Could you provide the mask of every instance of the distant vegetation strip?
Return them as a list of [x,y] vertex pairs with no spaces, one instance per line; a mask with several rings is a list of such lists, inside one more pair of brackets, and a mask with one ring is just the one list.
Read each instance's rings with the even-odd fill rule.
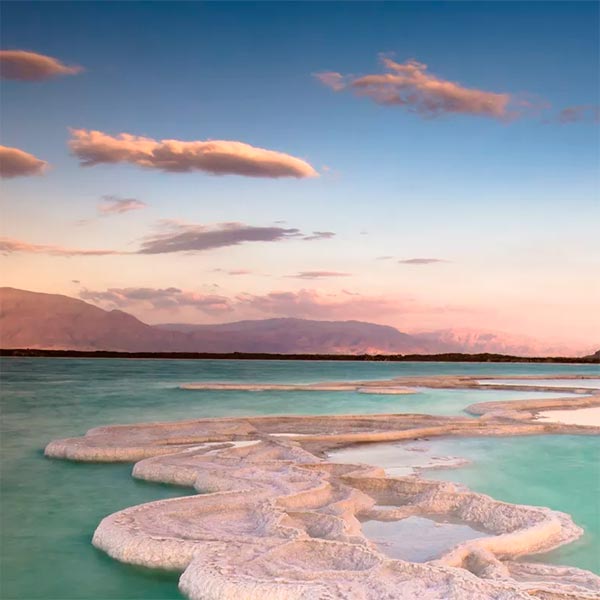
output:
[[423,362],[494,362],[498,363],[507,362],[530,363],[585,363],[600,364],[600,352],[584,357],[525,357],[488,353],[471,354],[455,353],[429,354],[306,354],[244,353],[147,352],[89,351],[32,349],[0,349],[0,357],[62,357],[85,358],[118,358],[141,359],[179,359],[212,360],[225,359],[248,360],[298,360],[317,361],[322,360],[339,361],[408,362],[414,361]]

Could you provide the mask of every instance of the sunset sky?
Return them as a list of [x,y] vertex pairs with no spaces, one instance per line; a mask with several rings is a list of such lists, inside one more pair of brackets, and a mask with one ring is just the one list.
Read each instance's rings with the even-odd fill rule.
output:
[[0,261],[3,285],[78,297],[106,308],[121,308],[148,322],[219,322],[276,316],[364,320],[393,325],[404,331],[459,327],[529,336],[587,348],[600,342],[600,257],[598,4],[594,2],[296,3],[93,3],[11,2],[3,4],[1,69],[2,181]]

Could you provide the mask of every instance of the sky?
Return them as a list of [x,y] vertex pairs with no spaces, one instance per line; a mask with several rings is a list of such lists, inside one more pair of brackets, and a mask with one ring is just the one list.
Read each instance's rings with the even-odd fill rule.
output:
[[503,332],[585,348],[596,347],[600,338],[599,34],[597,2],[497,2],[99,3],[5,2],[1,33],[1,268],[3,285],[77,297],[106,308],[121,308],[148,322],[209,323],[282,316],[335,320],[356,319],[392,325],[406,332],[453,328]]

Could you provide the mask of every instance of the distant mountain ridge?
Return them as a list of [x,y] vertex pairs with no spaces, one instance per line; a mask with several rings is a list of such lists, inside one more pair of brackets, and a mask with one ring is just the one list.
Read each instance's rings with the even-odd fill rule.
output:
[[429,354],[453,352],[473,353],[492,352],[526,356],[551,354],[552,350],[518,337],[460,329],[408,334],[389,326],[357,321],[321,321],[293,318],[277,318],[210,325],[176,324],[148,325],[131,315],[119,310],[108,311],[69,296],[33,292],[5,287],[0,289],[0,347],[5,349],[18,348],[61,350],[144,352],[276,353],[283,354]]

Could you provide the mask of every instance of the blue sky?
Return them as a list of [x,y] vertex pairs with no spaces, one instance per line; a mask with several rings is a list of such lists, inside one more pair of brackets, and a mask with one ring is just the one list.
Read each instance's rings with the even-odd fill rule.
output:
[[[598,188],[598,127],[590,119],[562,125],[556,117],[564,107],[598,105],[598,4],[593,2],[199,3],[12,3],[3,6],[2,48],[28,50],[86,68],[80,75],[36,82],[2,82],[2,144],[22,149],[51,164],[45,176],[10,178],[3,183],[3,236],[32,243],[91,248],[132,248],[164,218],[206,225],[234,221],[262,227],[281,220],[303,232],[332,231],[333,240],[240,245],[192,255],[75,257],[12,253],[1,258],[9,284],[76,295],[71,278],[87,289],[172,286],[201,293],[212,289],[229,298],[245,293],[297,292],[308,287],[320,295],[353,294],[410,300],[431,308],[429,313],[374,313],[371,318],[409,328],[462,325],[480,327],[488,323],[511,332],[583,341],[600,334],[600,324],[591,309],[600,294],[585,275],[600,267],[598,243],[594,238],[600,219]],[[67,148],[68,127],[179,140],[233,139],[302,158],[321,174],[315,179],[279,179],[166,172],[129,165],[102,164],[83,169]],[[313,76],[327,70],[355,76],[382,73],[379,54],[387,53],[400,63],[415,58],[439,78],[474,89],[529,98],[546,109],[511,122],[467,114],[446,114],[429,118],[347,92],[334,92]],[[105,219],[95,219],[96,205],[104,194],[139,199],[149,208]],[[305,270],[340,271],[351,276],[305,281],[287,276]],[[245,314],[205,314],[190,307],[181,310],[188,321],[229,320]],[[534,324],[515,316],[549,300],[556,305]],[[432,256],[449,262],[408,268],[395,260]],[[164,317],[154,306],[127,307],[148,320]],[[252,275],[240,279],[213,270],[252,270]],[[566,310],[583,315],[575,327],[561,316]],[[350,304],[342,316],[353,316]],[[395,259],[375,261],[382,254]]]

